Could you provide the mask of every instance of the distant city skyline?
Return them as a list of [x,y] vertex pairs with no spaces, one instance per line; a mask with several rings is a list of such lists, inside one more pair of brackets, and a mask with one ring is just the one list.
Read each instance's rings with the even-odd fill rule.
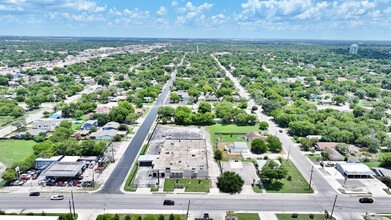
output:
[[190,1],[176,0],[167,0],[163,1],[153,0],[133,1],[121,0],[0,0],[0,35],[49,36],[111,37],[186,38],[290,39],[371,40],[390,40],[391,30],[391,0],[365,0],[355,1],[351,0],[333,1],[309,0],[237,0],[233,1],[217,0],[194,0]]

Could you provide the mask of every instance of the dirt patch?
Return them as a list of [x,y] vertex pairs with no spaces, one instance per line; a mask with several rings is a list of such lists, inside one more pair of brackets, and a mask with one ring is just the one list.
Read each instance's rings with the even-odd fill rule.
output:
[[[222,151],[223,153],[223,160],[237,160],[235,159],[241,160],[242,158],[241,154],[232,154],[228,152],[229,146],[230,145],[234,143],[232,142],[219,142],[218,145],[218,149]],[[226,146],[227,150],[226,152],[225,148]]]

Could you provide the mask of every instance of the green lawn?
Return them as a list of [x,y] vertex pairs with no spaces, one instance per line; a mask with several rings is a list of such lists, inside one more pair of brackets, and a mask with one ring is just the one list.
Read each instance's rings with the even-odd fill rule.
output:
[[288,178],[272,182],[266,179],[263,179],[262,182],[265,188],[267,193],[313,193],[312,187],[309,191],[309,185],[302,175],[291,161],[288,162],[284,160],[283,159],[282,164],[288,171],[288,173],[287,177],[291,175],[291,179],[289,182]]
[[0,116],[0,127],[4,126],[11,122],[12,122],[13,118],[12,116]]
[[293,214],[276,214],[277,218],[280,220],[288,220],[292,219],[301,220],[308,220],[313,219],[317,220],[321,220],[325,219],[322,217],[325,215],[321,214],[312,214],[313,216],[313,218],[310,218],[310,214],[298,214],[297,218],[293,218],[292,215]]
[[[229,132],[236,133],[248,133],[254,131],[259,131],[259,130],[258,126],[254,125],[255,126],[245,126],[231,125],[233,124],[228,125],[218,124],[213,124],[215,125],[207,126],[206,129],[209,133],[211,137],[211,141],[214,147],[215,145],[217,136],[215,135],[216,131],[218,134],[219,132],[224,133],[231,133]],[[225,135],[223,136],[227,136],[229,135]]]
[[28,141],[24,140],[0,140],[0,161],[8,165],[10,165],[14,162],[22,161],[23,160],[33,152],[32,146],[36,144],[37,143],[31,140]]
[[237,216],[239,220],[260,220],[259,215],[256,213],[239,213],[235,214],[236,218]]
[[83,124],[80,124],[72,123],[72,130],[74,131],[79,130],[82,125]]
[[210,182],[210,180],[208,179],[165,179],[164,191],[166,192],[170,192],[174,191],[174,187],[177,180],[178,182],[179,183],[184,183],[185,191],[186,192],[209,192]]
[[137,188],[133,188],[132,186],[133,184],[138,170],[138,166],[137,162],[136,162],[133,167],[127,180],[125,184],[124,189],[125,191],[134,192],[138,189]]
[[368,166],[369,167],[379,167],[380,163],[381,162],[361,162],[364,164]]
[[306,155],[312,162],[316,162],[318,158],[319,160],[320,161],[321,161],[323,157],[319,154],[306,154]]

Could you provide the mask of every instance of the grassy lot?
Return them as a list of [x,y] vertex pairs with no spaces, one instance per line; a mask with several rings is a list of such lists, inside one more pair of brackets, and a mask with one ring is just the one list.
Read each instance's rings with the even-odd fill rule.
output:
[[33,152],[32,146],[36,144],[37,143],[31,140],[30,141],[22,140],[1,140],[0,143],[0,161],[8,165],[10,165],[14,162],[21,161],[23,160]]
[[381,162],[361,162],[364,164],[368,166],[369,167],[379,167],[380,163]]
[[73,131],[80,130],[80,129],[82,125],[83,124],[78,124],[72,123],[72,129]]
[[135,163],[126,182],[124,188],[125,191],[131,192],[135,192],[137,189],[138,188],[133,188],[132,186],[134,182],[138,169],[138,167],[137,163]]
[[284,160],[283,159],[282,164],[288,171],[288,173],[287,177],[291,175],[291,181],[288,180],[288,178],[272,182],[266,179],[263,179],[262,182],[265,188],[268,193],[313,193],[312,187],[309,191],[309,185],[302,175],[291,161],[288,162]]
[[[138,215],[139,216],[143,219],[147,217],[149,218],[147,219],[158,219],[160,215],[160,214],[104,214],[97,217],[102,216],[101,219],[114,219],[114,215],[118,215],[120,220],[124,220],[126,216],[129,216],[131,220],[132,219],[138,219]],[[174,215],[176,220],[184,220],[186,219],[186,215]],[[168,220],[170,215],[168,214],[162,214],[163,215],[165,220]]]
[[323,157],[319,154],[306,154],[306,155],[312,162],[316,162],[318,158],[319,160],[320,161],[321,161]]
[[8,124],[8,123],[12,122],[13,118],[12,116],[0,116],[0,127],[1,127]]
[[[59,219],[69,219],[70,217],[68,213],[63,214],[61,213],[47,213],[43,212],[39,213],[33,213],[29,212],[31,213],[20,213],[22,214],[14,213],[7,213],[4,215],[11,215],[28,216],[57,216],[62,217]],[[73,217],[73,220],[77,220],[78,218],[78,214],[75,214],[77,215]]]
[[260,220],[259,215],[256,213],[239,213],[235,214],[236,218],[237,216],[239,220]]
[[301,220],[308,220],[313,219],[317,220],[321,220],[325,219],[322,217],[325,215],[321,214],[312,214],[313,216],[313,218],[310,218],[310,214],[298,214],[297,218],[293,218],[292,215],[293,214],[276,214],[277,218],[280,220],[288,220],[292,219]]
[[185,191],[186,192],[209,192],[210,182],[210,180],[206,179],[167,179],[165,180],[164,191],[169,192],[170,192],[174,191],[174,186],[177,180],[178,180],[179,183],[184,183]]
[[[213,145],[214,147],[215,145],[217,136],[215,135],[216,131],[218,134],[219,132],[224,133],[231,133],[229,132],[236,133],[248,133],[254,131],[259,131],[259,130],[258,126],[254,125],[255,126],[245,126],[231,125],[213,124],[215,125],[207,126],[206,129],[209,133],[211,137],[211,141]],[[229,135],[225,135],[223,136],[227,136]]]
[[233,144],[233,142],[219,142],[218,145],[219,150],[221,150],[223,155],[222,154],[223,161],[228,160],[226,161],[231,160],[237,160],[235,159],[241,160],[242,158],[241,154],[231,154],[224,150],[224,146],[228,146],[226,147],[228,148],[230,144]]

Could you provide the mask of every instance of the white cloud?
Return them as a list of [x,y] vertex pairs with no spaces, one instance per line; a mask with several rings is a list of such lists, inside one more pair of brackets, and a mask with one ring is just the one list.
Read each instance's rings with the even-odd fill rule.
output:
[[211,17],[211,20],[213,24],[218,25],[225,23],[228,19],[225,15],[221,14],[217,14],[219,15],[215,15]]
[[196,25],[197,26],[202,26],[204,25],[204,21],[206,17],[203,12],[210,10],[213,6],[213,4],[206,3],[206,2],[199,6],[194,6],[191,2],[187,2],[185,6],[186,7],[177,8],[177,12],[183,15],[177,16],[176,24],[177,23],[183,25],[187,25],[192,26]]
[[0,11],[24,11],[24,9],[22,7],[18,6],[14,7],[16,6],[8,5],[4,5],[0,4]]
[[163,16],[167,15],[167,9],[165,7],[161,6],[159,10],[158,9],[157,13],[159,16]]
[[175,7],[176,6],[178,5],[178,2],[174,0],[173,2],[172,0],[171,6]]
[[264,27],[271,29],[292,29],[300,28],[304,29],[313,28],[323,28],[327,25],[334,28],[338,25],[345,27],[357,27],[366,23],[378,20],[383,17],[389,16],[380,9],[390,0],[337,0],[332,1],[320,0],[284,0],[280,1],[272,0],[249,0],[241,5],[242,11],[234,16],[237,23],[240,25],[254,26],[253,25]]

